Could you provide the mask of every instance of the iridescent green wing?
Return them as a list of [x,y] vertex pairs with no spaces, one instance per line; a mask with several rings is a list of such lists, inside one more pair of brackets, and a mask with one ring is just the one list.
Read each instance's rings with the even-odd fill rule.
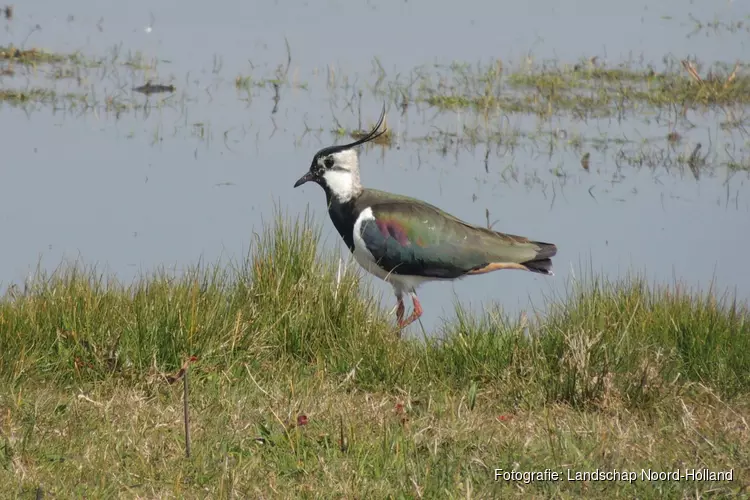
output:
[[[540,259],[549,259],[556,250],[553,245],[530,241],[526,238],[499,233],[483,228],[470,225],[426,203],[403,197],[396,197],[387,193],[375,192],[379,196],[363,200],[371,209],[375,219],[366,221],[360,226],[360,235],[367,248],[382,268],[390,273],[439,278],[456,278],[471,272],[475,272],[493,263],[512,263],[523,264]],[[528,270],[543,272],[540,268]]]

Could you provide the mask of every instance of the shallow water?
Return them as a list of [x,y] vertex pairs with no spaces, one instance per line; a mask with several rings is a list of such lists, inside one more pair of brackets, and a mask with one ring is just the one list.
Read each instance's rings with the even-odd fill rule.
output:
[[[243,258],[262,219],[271,219],[274,202],[293,214],[310,206],[324,226],[327,246],[340,251],[344,247],[326,215],[323,192],[315,185],[292,189],[318,149],[343,139],[330,132],[336,128],[367,128],[375,122],[385,98],[395,146],[362,148],[361,161],[363,184],[424,199],[474,224],[496,221],[494,229],[558,244],[554,279],[518,272],[495,273],[448,284],[429,284],[420,289],[424,326],[430,331],[452,315],[455,299],[474,309],[497,302],[512,314],[542,306],[543,295],[562,293],[569,280],[592,268],[613,278],[638,270],[657,282],[680,281],[705,288],[712,282],[750,298],[750,264],[745,254],[750,242],[748,172],[727,169],[728,158],[748,160],[748,138],[744,129],[720,126],[729,117],[722,111],[688,111],[689,125],[675,114],[649,112],[617,118],[577,120],[569,116],[538,117],[508,112],[485,118],[469,110],[444,111],[422,104],[400,109],[394,82],[407,82],[417,74],[456,61],[473,65],[502,59],[508,68],[551,61],[569,65],[593,56],[610,68],[624,62],[660,66],[664,57],[733,63],[747,53],[750,7],[742,2],[520,2],[463,2],[459,11],[454,2],[280,2],[258,5],[236,1],[217,6],[194,2],[172,9],[137,0],[104,8],[96,1],[20,4],[0,37],[0,44],[42,48],[57,52],[80,51],[88,57],[117,59],[120,63],[82,71],[77,78],[51,80],[40,68],[2,77],[2,87],[46,86],[61,92],[93,92],[98,103],[113,97],[142,107],[121,112],[48,104],[0,105],[0,223],[4,229],[0,283],[21,282],[38,264],[52,270],[64,259],[79,259],[126,280],[159,267],[178,268],[199,262]],[[236,77],[272,78],[287,65],[286,38],[291,56],[286,82],[276,94],[272,85],[237,87]],[[513,148],[490,145],[480,139],[484,129],[524,132]],[[176,94],[145,97],[130,90],[149,79],[178,86]],[[688,156],[699,141],[708,160],[697,179],[677,156]],[[705,28],[697,32],[691,16],[703,22],[745,22],[735,30]],[[140,70],[119,64],[139,53],[145,61],[158,60],[155,69]],[[389,286],[375,282],[388,306],[393,300]],[[665,136],[676,129],[683,140],[671,147]],[[589,172],[580,167],[583,151],[591,152]],[[466,132],[479,127],[479,137],[471,141]]]

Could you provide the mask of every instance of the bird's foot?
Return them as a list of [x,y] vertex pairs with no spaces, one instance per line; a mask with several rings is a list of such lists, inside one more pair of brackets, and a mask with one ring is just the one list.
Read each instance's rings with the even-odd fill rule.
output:
[[[399,328],[402,329],[409,325],[415,321],[420,318],[423,312],[421,305],[416,295],[412,295],[413,305],[413,311],[409,318],[403,321],[403,311],[399,319]],[[399,307],[403,307],[403,303],[401,301]]]

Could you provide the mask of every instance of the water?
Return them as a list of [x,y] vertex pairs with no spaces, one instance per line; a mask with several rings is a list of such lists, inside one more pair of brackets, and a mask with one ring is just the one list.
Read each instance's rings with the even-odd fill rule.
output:
[[[51,271],[64,259],[94,264],[126,281],[160,267],[177,268],[203,261],[242,259],[263,219],[271,219],[274,202],[293,214],[310,206],[324,226],[327,247],[340,252],[344,247],[326,215],[323,192],[315,185],[292,189],[319,148],[344,139],[330,132],[335,128],[367,128],[377,119],[384,97],[371,91],[381,74],[381,91],[437,65],[491,63],[500,58],[508,68],[552,60],[568,65],[594,56],[609,67],[628,61],[659,67],[664,57],[733,63],[749,52],[746,26],[733,31],[705,28],[695,34],[693,20],[750,23],[750,8],[744,2],[487,2],[436,2],[432,1],[356,2],[184,3],[177,9],[138,0],[101,7],[98,2],[76,0],[19,5],[0,39],[0,45],[38,47],[57,52],[79,51],[91,58],[158,60],[155,69],[134,69],[121,65],[85,70],[76,78],[53,80],[40,71],[16,69],[16,75],[2,77],[0,87],[23,88],[37,84],[63,92],[95,93],[97,103],[112,97],[142,107],[120,113],[39,103],[18,107],[0,103],[0,221],[3,231],[0,283],[21,282],[38,264]],[[472,223],[485,224],[488,212],[495,229],[558,244],[554,279],[509,270],[448,284],[429,284],[419,289],[425,327],[432,330],[452,314],[455,299],[475,310],[497,302],[512,314],[542,306],[542,296],[560,292],[583,268],[605,273],[612,279],[639,270],[656,282],[679,280],[698,287],[731,287],[741,298],[750,298],[750,265],[745,254],[750,241],[748,173],[727,170],[728,156],[747,161],[748,139],[744,128],[721,128],[727,116],[719,111],[689,111],[690,127],[670,113],[580,121],[564,115],[544,119],[512,112],[484,119],[469,110],[441,112],[422,103],[401,110],[389,93],[387,122],[396,135],[394,148],[367,147],[360,154],[364,185],[418,197]],[[469,140],[467,130],[525,131],[513,149]],[[697,180],[683,164],[669,167],[679,155],[688,156],[699,141],[710,162]],[[291,53],[287,84],[242,87],[235,84],[236,77],[273,78],[287,66],[287,42]],[[178,86],[175,95],[140,96],[130,90],[150,79]],[[374,281],[386,304],[393,302],[390,286]],[[670,148],[664,137],[675,128],[684,139]],[[580,168],[581,152],[591,152],[589,172]],[[618,141],[597,146],[602,135]],[[580,149],[570,139],[583,138]]]

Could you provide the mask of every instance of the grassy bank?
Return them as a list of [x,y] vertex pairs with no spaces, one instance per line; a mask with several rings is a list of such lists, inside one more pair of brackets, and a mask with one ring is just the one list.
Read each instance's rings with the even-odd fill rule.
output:
[[[494,317],[474,318],[460,313],[441,341],[399,341],[394,334],[394,320],[372,301],[352,266],[345,272],[318,251],[318,230],[305,218],[293,221],[280,217],[258,239],[247,261],[231,267],[202,268],[176,278],[163,272],[126,285],[84,268],[69,268],[9,290],[0,301],[0,491],[3,497],[32,497],[38,490],[55,497],[217,498],[315,496],[376,497],[461,497],[579,495],[653,498],[748,493],[750,471],[750,315],[746,305],[673,287],[656,289],[635,278],[611,284],[595,278],[575,288],[544,319],[526,324]],[[734,481],[640,481],[641,468],[661,471],[687,469],[734,470]],[[191,355],[197,357],[190,367],[192,457],[185,458],[182,428],[182,384],[167,381]],[[568,471],[627,469],[639,472],[638,482],[566,481]],[[493,482],[495,468],[535,471],[550,468],[561,473],[563,481]]]

